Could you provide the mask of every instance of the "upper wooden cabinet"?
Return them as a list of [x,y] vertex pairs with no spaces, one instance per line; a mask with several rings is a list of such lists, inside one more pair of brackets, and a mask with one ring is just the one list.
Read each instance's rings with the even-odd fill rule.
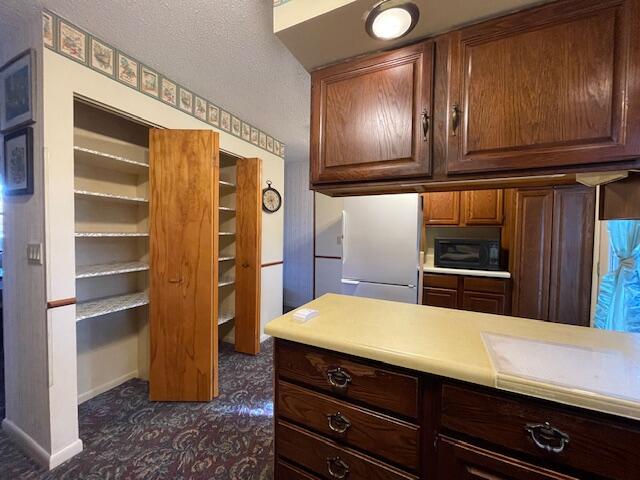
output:
[[460,192],[455,191],[443,192],[431,192],[423,194],[424,204],[424,223],[428,225],[455,226],[503,226],[504,212],[504,190],[489,189]]
[[469,225],[502,225],[503,221],[503,200],[504,194],[503,190],[491,189],[493,190],[477,190],[464,192],[464,224]]
[[426,177],[431,173],[431,142],[433,67],[434,42],[428,41],[363,60],[348,62],[315,72],[312,76],[311,151],[311,183],[327,183],[378,180],[389,178]]
[[423,205],[424,223],[428,225],[459,225],[460,221],[460,192],[454,191],[452,192],[434,192],[423,194]]
[[640,155],[640,84],[637,80],[639,72],[640,36],[637,26],[640,22],[640,2],[636,0],[571,0],[558,2],[467,28],[452,34],[447,136],[448,140],[447,172],[454,173],[498,171],[599,163]]

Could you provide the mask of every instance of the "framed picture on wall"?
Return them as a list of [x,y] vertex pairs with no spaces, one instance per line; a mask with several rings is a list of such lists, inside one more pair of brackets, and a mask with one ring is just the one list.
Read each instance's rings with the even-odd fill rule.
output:
[[35,73],[36,69],[35,62],[35,50],[29,49],[11,60],[0,69],[0,130],[4,133],[12,129],[35,122]]
[[5,195],[28,195],[33,193],[33,128],[26,127],[4,135],[4,169],[3,174]]

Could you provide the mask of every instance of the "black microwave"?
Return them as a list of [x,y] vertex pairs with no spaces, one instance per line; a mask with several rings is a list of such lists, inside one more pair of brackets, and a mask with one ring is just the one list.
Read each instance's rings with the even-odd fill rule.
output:
[[435,244],[434,261],[435,267],[453,268],[477,270],[500,270],[500,240],[435,238]]

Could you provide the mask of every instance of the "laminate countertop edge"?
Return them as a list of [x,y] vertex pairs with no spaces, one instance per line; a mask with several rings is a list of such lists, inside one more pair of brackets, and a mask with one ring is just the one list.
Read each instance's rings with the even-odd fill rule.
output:
[[481,337],[483,333],[513,336],[524,339],[565,344],[578,347],[608,351],[623,355],[626,360],[640,366],[640,334],[628,334],[536,321],[528,319],[455,310],[333,294],[327,294],[303,306],[319,310],[319,316],[303,324],[292,319],[296,309],[266,324],[265,333],[274,337],[412,370],[528,396],[623,417],[640,420],[640,402],[540,381],[506,376],[496,372]]

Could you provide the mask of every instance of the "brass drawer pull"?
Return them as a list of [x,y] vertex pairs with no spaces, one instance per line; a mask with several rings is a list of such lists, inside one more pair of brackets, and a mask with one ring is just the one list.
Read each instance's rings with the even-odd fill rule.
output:
[[349,384],[352,380],[352,377],[348,373],[348,372],[339,367],[338,367],[327,370],[327,379],[331,386],[337,389],[342,390],[346,390]]
[[536,446],[544,451],[552,453],[559,453],[563,452],[570,439],[569,435],[554,427],[548,422],[541,424],[527,424],[525,429]]
[[351,422],[343,415],[339,411],[334,414],[328,414],[327,419],[329,428],[334,432],[341,434],[345,433],[351,426]]
[[349,473],[349,467],[340,457],[336,456],[337,457],[329,457],[326,459],[328,472],[331,477],[337,479],[342,479],[346,478]]

